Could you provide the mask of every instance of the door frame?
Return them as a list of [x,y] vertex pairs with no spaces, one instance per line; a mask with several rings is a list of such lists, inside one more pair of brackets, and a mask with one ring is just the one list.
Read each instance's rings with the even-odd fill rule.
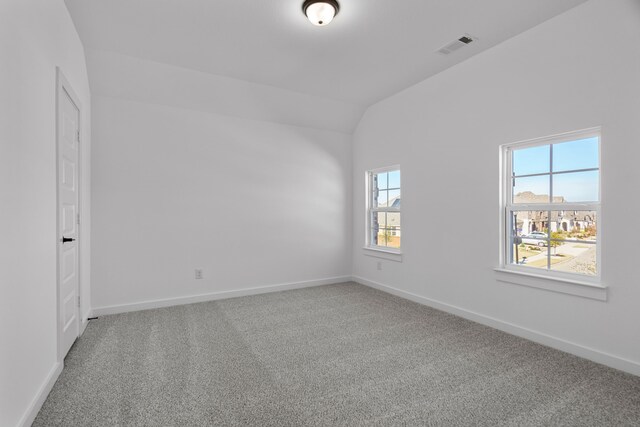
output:
[[[57,359],[63,366],[64,360],[62,353],[62,335],[63,323],[61,318],[60,299],[61,284],[60,279],[60,258],[61,247],[60,242],[61,236],[59,204],[60,200],[59,163],[60,131],[60,101],[62,96],[68,96],[78,109],[78,129],[79,133],[78,140],[78,208],[76,221],[82,217],[82,176],[83,169],[82,164],[82,141],[83,109],[78,97],[60,68],[56,66],[56,88],[55,143],[56,199],[55,211],[56,227],[55,245],[56,251],[56,333]],[[81,262],[83,249],[81,228],[83,220],[77,226],[77,237],[78,259],[77,266],[78,282],[76,312],[78,323],[78,338],[82,333],[83,322],[81,317],[82,309],[81,288],[82,290]]]

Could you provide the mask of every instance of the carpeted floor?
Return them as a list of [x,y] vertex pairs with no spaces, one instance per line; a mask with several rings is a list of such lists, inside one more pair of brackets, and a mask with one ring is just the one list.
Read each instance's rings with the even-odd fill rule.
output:
[[455,425],[573,425],[577,426],[640,425],[640,377],[629,375],[354,283],[347,283],[110,316],[93,321],[65,359],[66,366],[33,425],[38,426],[157,426],[254,425],[258,426]]

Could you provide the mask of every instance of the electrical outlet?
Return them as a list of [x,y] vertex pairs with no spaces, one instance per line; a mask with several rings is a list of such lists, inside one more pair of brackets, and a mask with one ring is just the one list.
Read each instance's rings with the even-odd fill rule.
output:
[[203,273],[201,269],[196,269],[195,272],[195,279],[202,279],[203,277]]
[[382,270],[382,262],[378,261],[377,264],[377,270]]

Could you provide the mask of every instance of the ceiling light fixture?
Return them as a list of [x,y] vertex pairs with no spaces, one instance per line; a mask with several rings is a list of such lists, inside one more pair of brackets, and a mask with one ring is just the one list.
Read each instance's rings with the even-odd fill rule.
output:
[[317,26],[324,26],[330,23],[337,14],[339,10],[339,3],[335,0],[305,0],[302,6],[303,12],[307,17],[311,23]]

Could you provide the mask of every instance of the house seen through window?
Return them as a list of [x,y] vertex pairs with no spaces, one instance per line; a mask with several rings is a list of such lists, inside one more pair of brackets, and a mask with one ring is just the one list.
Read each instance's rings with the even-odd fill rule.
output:
[[505,263],[514,268],[561,276],[568,274],[587,276],[599,276],[599,240],[598,223],[600,219],[600,136],[598,131],[548,139],[532,143],[518,144],[505,147],[505,219]]
[[374,248],[390,249],[397,252],[401,247],[401,190],[400,171],[397,167],[387,169],[369,172],[368,223],[368,246]]

